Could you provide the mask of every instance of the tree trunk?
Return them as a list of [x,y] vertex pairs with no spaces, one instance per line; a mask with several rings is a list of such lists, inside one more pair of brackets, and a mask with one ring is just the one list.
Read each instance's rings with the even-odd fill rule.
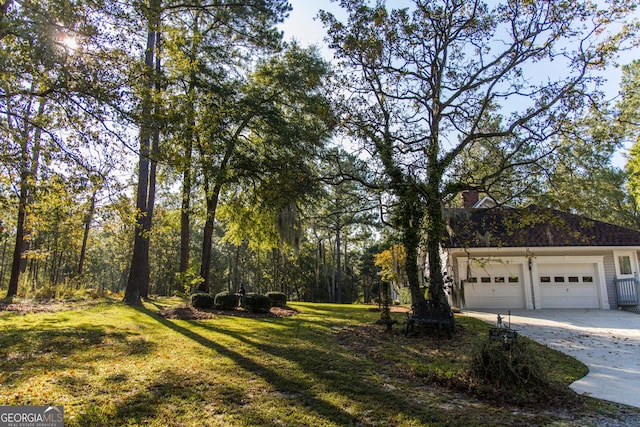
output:
[[[189,77],[189,88],[187,92],[188,96],[187,113],[184,154],[183,165],[183,176],[182,199],[180,226],[180,257],[179,272],[186,273],[189,267],[190,255],[190,220],[192,181],[192,171],[191,164],[196,122],[195,117],[195,107],[194,103],[196,84],[196,74],[192,71]],[[190,55],[190,59],[192,64],[196,62],[197,58],[197,38],[193,37]],[[194,33],[198,33],[198,16],[196,15],[194,22]],[[179,290],[183,292],[184,288]]]
[[206,219],[203,234],[203,241],[200,276],[201,276],[203,280],[199,285],[198,290],[201,292],[210,292],[210,287],[209,280],[212,248],[212,244],[215,221],[215,217],[219,196],[221,189],[221,185],[216,184],[211,192],[209,189],[208,180],[205,176],[206,210]]
[[[184,273],[188,270],[190,255],[189,251],[190,245],[190,211],[191,189],[191,166],[190,168],[191,158],[192,144],[189,140],[185,149],[185,169],[183,174],[182,200],[180,226],[180,257],[179,272]],[[183,292],[184,288],[179,291]],[[183,286],[181,283],[179,286]]]
[[131,264],[124,297],[124,302],[130,305],[142,305],[141,297],[148,292],[149,280],[149,237],[152,221],[152,204],[154,199],[155,185],[155,160],[151,161],[152,148],[151,139],[154,139],[154,148],[159,130],[154,124],[157,120],[153,115],[153,102],[151,93],[153,89],[157,64],[155,60],[158,43],[159,14],[160,0],[152,0],[150,14],[148,21],[147,45],[145,53],[146,86],[142,101],[142,109],[140,123],[140,145],[136,205],[137,215],[135,227],[134,247]]
[[97,189],[94,189],[90,200],[90,204],[89,209],[85,218],[85,223],[82,243],[80,257],[77,272],[78,276],[82,276],[83,272],[83,267],[86,255],[86,250],[89,233],[93,216],[94,215],[96,199]]
[[[187,115],[188,119],[185,141],[183,165],[183,176],[182,199],[180,226],[180,259],[179,272],[184,273],[188,271],[190,256],[190,220],[192,181],[192,172],[191,168],[195,120],[195,113],[193,103],[189,103]],[[189,93],[192,94],[195,87],[195,78],[192,74],[192,80],[190,83]]]
[[13,256],[13,260],[11,268],[11,273],[7,295],[7,299],[17,295],[19,278],[21,269],[22,254],[25,248],[25,225],[27,196],[27,186],[26,177],[21,179],[18,211],[16,229],[16,237]]
[[428,185],[429,189],[429,194],[433,196],[429,198],[425,219],[426,223],[426,241],[429,272],[429,298],[447,303],[447,300],[444,288],[443,271],[441,256],[441,245],[445,232],[445,224],[443,216],[443,207],[437,184],[441,178],[433,177]]
[[341,228],[339,223],[336,229],[336,273],[335,277],[336,283],[336,297],[335,302],[342,305],[342,279],[341,256]]
[[[149,297],[150,275],[150,262],[149,258],[150,244],[150,236],[152,225],[155,204],[156,184],[157,161],[159,153],[160,128],[157,122],[159,114],[157,114],[152,127],[153,131],[150,157],[149,164],[149,186],[147,198],[147,209],[145,219],[145,228],[147,237],[144,241],[144,252],[146,268],[145,276],[144,280],[140,283],[140,297],[146,299]],[[159,73],[159,56],[156,65],[156,69]],[[156,104],[156,114],[160,108]]]
[[423,209],[417,196],[410,188],[403,191],[402,204],[402,238],[406,253],[406,272],[410,292],[413,304],[424,299],[424,293],[420,288],[420,284],[418,260],[418,251],[421,238],[421,227],[423,216]]
[[[25,271],[26,267],[26,261],[23,257],[23,253],[29,248],[29,243],[25,226],[27,208],[33,196],[33,188],[35,188],[38,172],[40,148],[41,128],[36,126],[33,137],[33,151],[30,156],[29,149],[29,131],[25,129],[22,142],[20,164],[20,187],[18,205],[18,211],[16,229],[16,237],[10,278],[7,295],[7,299],[17,295],[19,279],[20,273]],[[38,119],[44,115],[46,100],[40,100],[36,117]]]

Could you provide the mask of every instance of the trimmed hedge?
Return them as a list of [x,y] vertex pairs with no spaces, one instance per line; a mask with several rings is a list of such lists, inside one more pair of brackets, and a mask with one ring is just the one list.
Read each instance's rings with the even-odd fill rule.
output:
[[214,307],[214,298],[210,293],[205,293],[199,292],[201,293],[195,293],[191,295],[191,303],[194,308],[201,308],[206,309]]
[[248,293],[243,299],[243,307],[248,311],[252,313],[268,313],[272,305],[271,299],[265,295],[258,294],[254,293]]
[[223,310],[234,310],[238,305],[239,298],[233,293],[227,291],[223,291],[215,295],[215,300],[214,302],[215,308]]
[[286,306],[287,300],[287,298],[285,294],[281,292],[269,292],[265,295],[271,300],[272,306],[277,307],[282,307]]

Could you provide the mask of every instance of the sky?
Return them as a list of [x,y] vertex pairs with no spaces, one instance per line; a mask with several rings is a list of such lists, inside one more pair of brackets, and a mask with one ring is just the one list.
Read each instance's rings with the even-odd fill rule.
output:
[[[284,36],[286,40],[296,39],[302,46],[318,45],[325,59],[331,60],[332,56],[323,39],[326,34],[322,24],[317,17],[318,11],[322,9],[334,13],[339,19],[343,19],[347,16],[342,12],[340,7],[335,1],[327,0],[290,0],[293,9],[290,13],[289,17],[280,27],[284,32]],[[612,67],[604,73],[607,80],[605,89],[608,99],[618,96],[621,76],[620,68]],[[618,62],[622,65],[627,64],[636,59],[640,59],[640,48],[624,54]],[[620,151],[613,159],[613,164],[618,167],[624,167],[628,148]],[[394,0],[389,2],[394,6],[401,0]]]
[[[289,17],[280,27],[284,32],[285,39],[289,40],[295,38],[302,46],[313,45],[324,46],[323,39],[326,33],[321,22],[316,17],[319,10],[331,11],[332,13],[339,14],[341,9],[337,4],[328,0],[290,0],[293,9]],[[322,51],[325,56],[330,56],[327,48]]]

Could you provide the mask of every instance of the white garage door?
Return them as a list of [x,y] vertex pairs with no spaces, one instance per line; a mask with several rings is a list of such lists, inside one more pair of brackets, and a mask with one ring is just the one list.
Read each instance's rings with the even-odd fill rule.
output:
[[469,271],[462,267],[465,271],[460,271],[460,277],[468,277],[463,284],[466,304],[467,309],[516,309],[525,307],[523,270],[521,264],[504,264],[500,263],[480,265],[473,263]]
[[541,308],[599,308],[598,290],[599,282],[595,264],[585,263],[568,263],[564,264],[538,264],[538,276]]

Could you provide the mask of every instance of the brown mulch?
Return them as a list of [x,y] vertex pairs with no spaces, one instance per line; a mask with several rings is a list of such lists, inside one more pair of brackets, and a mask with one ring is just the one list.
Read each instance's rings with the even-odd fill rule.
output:
[[88,305],[87,302],[80,303],[71,301],[61,301],[23,301],[16,303],[0,303],[0,315],[9,313],[22,314],[53,312],[78,309],[79,307]]
[[[406,313],[410,312],[410,308],[403,306],[397,306],[394,305],[390,306],[390,312]],[[382,310],[378,307],[373,307],[368,309],[368,310],[374,312],[378,312]]]
[[200,320],[213,319],[220,316],[231,316],[251,318],[274,318],[294,316],[298,311],[287,306],[283,307],[272,307],[268,313],[251,313],[240,307],[233,310],[201,309],[197,309],[191,306],[182,306],[160,310],[159,314],[163,317],[171,319],[188,320]]

